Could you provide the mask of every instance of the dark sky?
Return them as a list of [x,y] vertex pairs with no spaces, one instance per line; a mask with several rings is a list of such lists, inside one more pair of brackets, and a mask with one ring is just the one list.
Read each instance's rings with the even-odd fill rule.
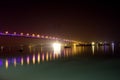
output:
[[116,2],[117,3],[109,2],[111,3],[93,2],[4,2],[0,3],[0,31],[5,31],[14,32],[14,31],[18,32],[22,32],[27,33],[27,32],[32,33],[37,33],[54,36],[58,37],[71,39],[85,41],[99,41],[104,40],[109,41],[120,40],[119,33],[120,35],[120,31],[119,27],[120,23],[119,24],[120,18],[120,11],[119,13],[120,8],[119,4]]

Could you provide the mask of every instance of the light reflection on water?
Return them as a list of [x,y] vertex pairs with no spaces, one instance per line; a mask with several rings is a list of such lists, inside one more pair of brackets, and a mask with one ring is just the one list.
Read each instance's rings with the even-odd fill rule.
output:
[[114,43],[110,44],[112,45],[112,53],[114,53],[115,44]]
[[[42,62],[48,62],[59,59],[66,58],[70,56],[80,55],[87,54],[91,54],[91,56],[94,55],[92,56],[99,54],[103,54],[110,53],[108,54],[115,53],[115,46],[113,43],[111,46],[105,45],[107,46],[94,46],[96,45],[90,46],[75,46],[75,45],[70,48],[64,48],[62,49],[60,54],[54,54],[54,51],[48,50],[49,51],[45,50],[44,52],[39,52],[35,53],[36,51],[35,52],[35,47],[33,50],[32,47],[28,47],[30,52],[30,54],[25,55],[21,56],[18,56],[10,58],[11,57],[4,59],[1,58],[0,61],[0,66],[4,66],[7,70],[9,67],[10,66],[17,67],[17,65],[21,65],[21,66],[33,64],[35,65],[36,64],[40,64]],[[34,54],[31,54],[32,51],[33,53],[34,51]],[[3,53],[3,50],[2,51]]]
[[39,64],[40,62],[40,53],[38,53],[37,60]]
[[30,59],[28,55],[27,57],[27,64],[31,63],[30,62]]
[[[15,67],[18,65],[22,65],[21,66],[28,64],[26,65],[35,64],[39,64],[41,62],[45,62],[46,61],[47,62],[52,60],[56,60],[60,58],[60,54],[46,53],[40,53],[42,54],[38,53],[36,54],[34,54],[29,56],[23,57],[9,58],[4,61],[5,60],[1,60],[0,62],[4,63],[5,65],[5,67],[7,70],[9,66],[12,65]],[[3,66],[4,66],[4,65],[0,65]]]
[[14,65],[16,68],[16,58],[14,58]]
[[24,63],[23,57],[21,57],[21,65],[25,64]]
[[92,52],[94,56],[95,47],[96,46],[92,45]]
[[34,65],[36,60],[35,58],[35,55],[34,53],[32,59]]
[[5,63],[5,67],[7,70],[8,66],[8,60],[6,58]]

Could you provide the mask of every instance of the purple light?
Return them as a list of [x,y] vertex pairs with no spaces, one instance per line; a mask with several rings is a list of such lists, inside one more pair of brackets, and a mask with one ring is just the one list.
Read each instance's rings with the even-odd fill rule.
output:
[[3,35],[2,31],[1,33],[0,31],[0,35]]
[[0,58],[0,67],[3,66],[3,62]]

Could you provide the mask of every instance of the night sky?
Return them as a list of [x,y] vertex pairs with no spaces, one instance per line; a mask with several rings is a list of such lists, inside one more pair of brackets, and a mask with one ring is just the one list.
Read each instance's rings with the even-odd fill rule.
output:
[[119,13],[120,8],[119,4],[114,2],[107,3],[97,2],[1,2],[0,5],[0,30],[1,32],[6,31],[13,32],[15,31],[21,33],[19,32],[30,33],[37,33],[45,35],[49,35],[58,37],[63,38],[78,40],[83,41],[104,41],[102,40],[109,41],[119,41],[120,39],[119,35],[120,33],[119,25],[120,25],[119,20],[120,22],[120,11]]

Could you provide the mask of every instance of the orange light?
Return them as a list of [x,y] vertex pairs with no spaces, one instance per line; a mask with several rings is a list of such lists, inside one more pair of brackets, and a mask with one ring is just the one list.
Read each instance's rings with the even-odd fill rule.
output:
[[5,64],[6,70],[8,67],[8,60],[6,59]]
[[49,57],[48,52],[46,55],[46,61],[48,61]]
[[45,36],[45,38],[48,38],[48,36]]
[[21,65],[23,65],[23,56],[21,59]]
[[33,64],[35,64],[35,55],[34,53],[32,60],[33,60]]
[[40,53],[38,53],[38,57],[37,58],[39,64],[40,62]]
[[35,34],[32,34],[32,37],[35,37]]

